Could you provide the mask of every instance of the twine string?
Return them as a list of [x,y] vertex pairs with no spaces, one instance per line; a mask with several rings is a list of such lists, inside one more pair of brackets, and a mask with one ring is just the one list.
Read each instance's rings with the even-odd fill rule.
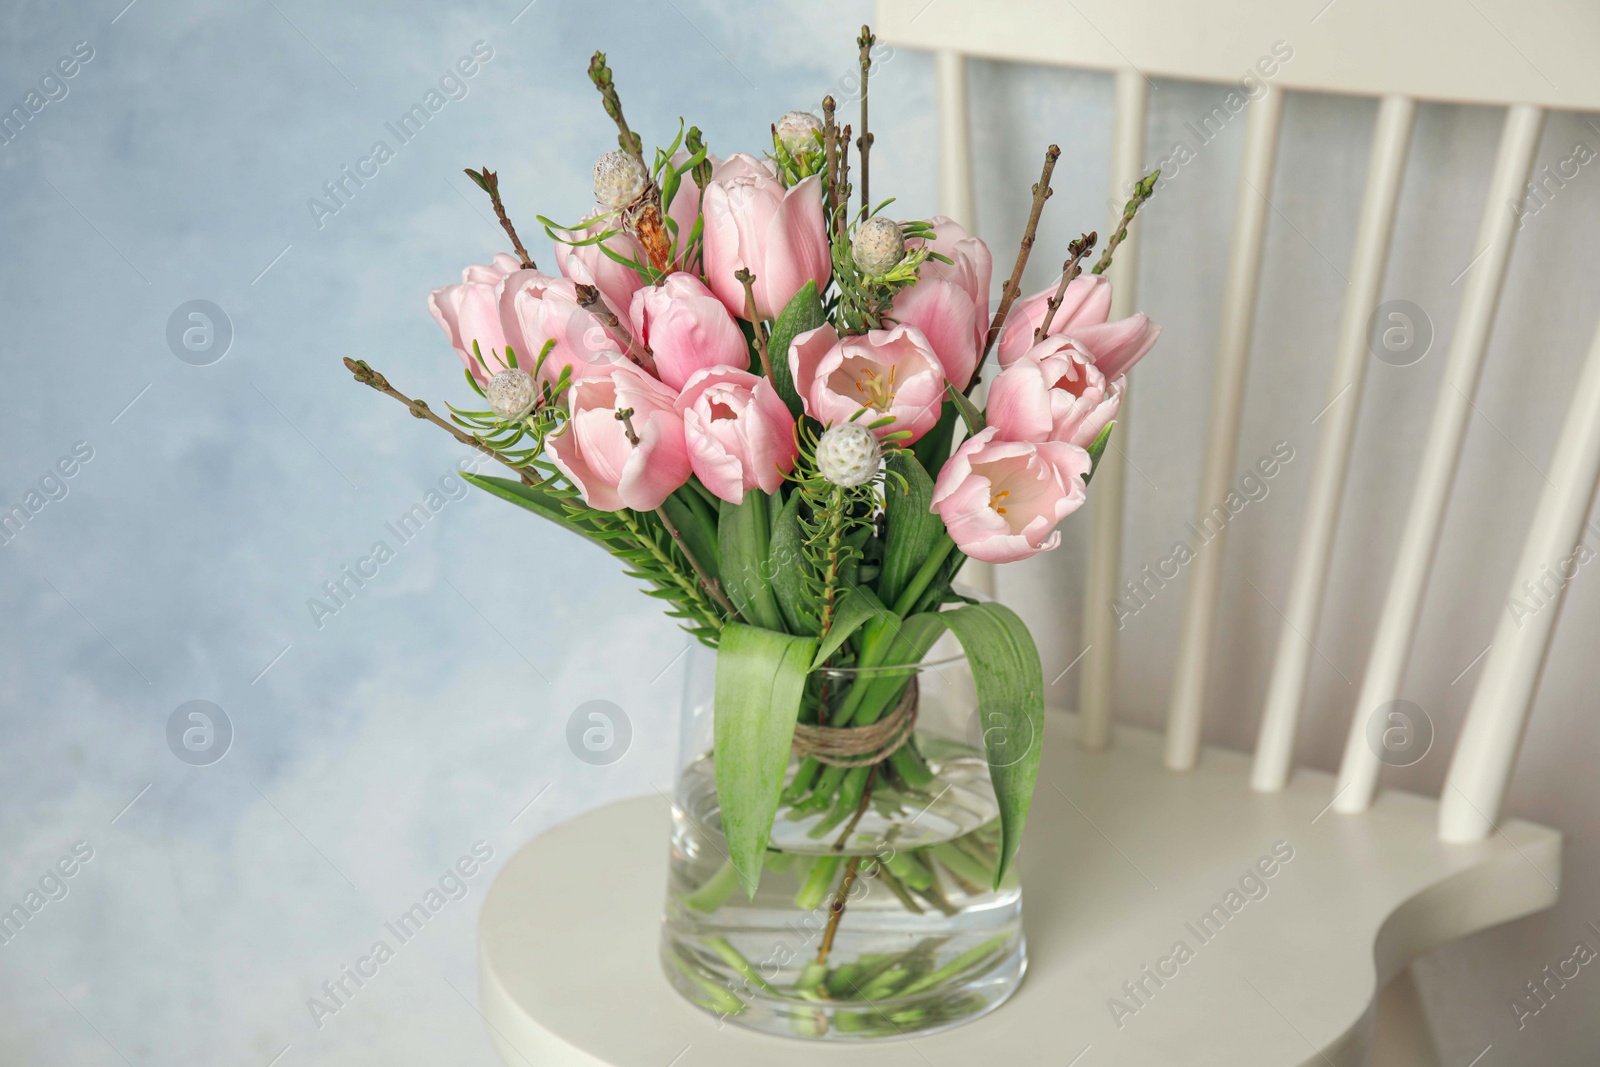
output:
[[826,765],[846,767],[865,767],[881,762],[905,745],[911,737],[918,712],[918,681],[913,677],[893,711],[872,724],[858,727],[834,727],[802,723],[796,725],[792,745],[793,751],[803,757],[810,757]]

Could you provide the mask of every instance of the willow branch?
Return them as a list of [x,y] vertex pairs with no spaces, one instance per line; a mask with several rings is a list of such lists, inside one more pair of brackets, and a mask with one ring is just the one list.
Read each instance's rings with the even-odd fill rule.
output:
[[836,103],[832,95],[826,95],[822,102],[823,111],[824,171],[827,180],[828,212],[828,222],[836,234],[839,229],[840,187],[838,169],[840,152],[838,131],[835,119]]
[[1161,171],[1157,169],[1144,177],[1135,187],[1132,196],[1126,204],[1117,229],[1110,238],[1099,260],[1092,269],[1091,273],[1098,275],[1103,274],[1111,265],[1113,254],[1119,245],[1126,239],[1130,225],[1141,206],[1152,197]]
[[757,319],[753,291],[755,276],[746,268],[742,268],[733,275],[742,283],[745,291],[745,308],[746,316],[751,323],[755,344],[764,373],[769,381],[775,382],[764,330],[764,323]]
[[1052,144],[1047,149],[1040,180],[1033,187],[1033,202],[1012,272],[1003,289],[1001,302],[993,318],[971,382],[964,392],[969,396],[980,381],[984,362],[997,340],[1007,316],[1020,291],[1021,278],[1034,244],[1038,225],[1045,202],[1052,194],[1050,179],[1060,154],[1059,146]]
[[606,112],[613,119],[619,130],[618,142],[621,149],[636,160],[649,173],[642,151],[642,142],[639,136],[631,130],[623,114],[619,96],[616,90],[611,70],[607,64],[605,53],[597,51],[592,55],[588,71],[590,79],[601,94]]
[[575,286],[577,301],[582,308],[596,317],[608,329],[624,338],[626,345],[626,355],[634,363],[654,375],[655,367],[651,350],[639,340],[605,303],[597,287],[578,282]]
[[436,415],[424,401],[410,398],[392,387],[384,375],[370,367],[366,362],[345,357],[344,363],[354,376],[355,380],[391,397],[404,404],[414,417],[427,420],[447,431],[461,443],[473,448],[494,459],[516,472],[524,485],[535,486],[540,484],[503,454],[488,446],[480,439],[464,432],[456,426]]
[[868,118],[868,83],[871,64],[871,49],[877,40],[867,24],[863,24],[858,40],[861,87],[861,133],[856,143],[860,158],[861,201],[863,214],[870,210],[868,169],[870,149],[874,139],[869,131]]
[[492,205],[499,222],[509,237],[524,269],[536,269],[536,265],[522,243],[506,212],[499,190],[498,175],[486,168],[476,172],[469,168],[464,171],[474,182],[490,196]]
[[1068,249],[1069,257],[1063,264],[1062,277],[1054,294],[1047,302],[1046,312],[1032,339],[1033,344],[1038,345],[1048,333],[1049,327],[1064,300],[1064,296],[1069,284],[1081,274],[1083,258],[1092,250],[1097,239],[1097,232],[1091,231],[1070,244]]
[[705,591],[727,614],[733,621],[742,621],[738,611],[722,591],[719,583],[709,577],[668,515],[665,509],[662,507],[655,510],[655,514],[675,543],[678,549],[692,568]]
[[825,963],[830,953],[837,930],[845,909],[848,894],[855,881],[862,856],[851,856],[846,864],[843,878],[831,904],[829,920],[821,941],[816,959],[817,964]]

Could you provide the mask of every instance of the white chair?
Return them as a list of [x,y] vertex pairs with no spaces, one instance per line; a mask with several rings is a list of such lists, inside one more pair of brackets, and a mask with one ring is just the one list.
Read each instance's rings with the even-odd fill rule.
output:
[[[1552,905],[1559,891],[1561,835],[1499,814],[1560,605],[1499,624],[1439,801],[1378,787],[1382,747],[1369,741],[1370,712],[1396,700],[1517,226],[1506,205],[1524,192],[1545,108],[1600,110],[1600,69],[1586,54],[1600,37],[1600,10],[1584,0],[1330,0],[1284,65],[1249,104],[1199,500],[1222,500],[1232,477],[1284,92],[1306,90],[1381,97],[1341,326],[1335,340],[1297,563],[1254,757],[1199,746],[1223,555],[1216,541],[1192,562],[1166,735],[1110,727],[1119,554],[1124,469],[1114,449],[1096,475],[1079,714],[1050,713],[1039,789],[1021,859],[1031,968],[1019,994],[998,1012],[956,1030],[902,1045],[818,1048],[726,1028],[679,1001],[657,974],[656,933],[662,890],[658,869],[628,869],[664,850],[665,800],[636,800],[595,811],[536,840],[508,864],[483,908],[481,975],[485,1016],[508,1063],[634,1065],[846,1062],[956,1064],[997,1061],[1250,1067],[1437,1063],[1409,974],[1410,961],[1450,941]],[[1368,356],[1366,327],[1379,294],[1417,100],[1465,101],[1506,107],[1504,127],[1418,479],[1338,777],[1290,766]],[[879,0],[875,29],[883,41],[936,54],[944,213],[973,220],[966,56],[1112,71],[1116,77],[1112,201],[1142,172],[1149,76],[1230,84],[1257,61],[1262,43],[1241,29],[1282,20],[1279,0]],[[1519,580],[1572,555],[1600,479],[1600,333],[1581,372],[1517,572]],[[1540,39],[1540,66],[1561,72],[1559,88],[1530,65],[1503,62],[1508,46],[1494,25],[1515,23]],[[1118,316],[1135,306],[1138,226],[1113,267]]]

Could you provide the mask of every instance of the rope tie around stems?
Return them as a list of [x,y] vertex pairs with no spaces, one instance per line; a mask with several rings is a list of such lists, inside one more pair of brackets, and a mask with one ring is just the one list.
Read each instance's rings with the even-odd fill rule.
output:
[[918,684],[914,676],[893,711],[875,723],[859,727],[833,727],[801,723],[796,725],[792,745],[792,750],[804,758],[808,756],[823,764],[844,767],[866,767],[885,760],[910,740],[918,712]]

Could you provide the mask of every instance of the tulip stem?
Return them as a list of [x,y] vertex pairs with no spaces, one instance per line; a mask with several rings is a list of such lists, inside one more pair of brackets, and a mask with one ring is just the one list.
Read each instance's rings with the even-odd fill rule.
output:
[[719,583],[709,577],[691,550],[664,508],[656,508],[655,514],[673,540],[678,549],[695,573],[703,589],[733,621],[742,621],[738,611],[721,590]]
[[1048,301],[1045,314],[1032,339],[1033,344],[1037,345],[1044,339],[1052,322],[1064,299],[1065,292],[1072,281],[1080,275],[1082,259],[1092,250],[1097,239],[1097,232],[1091,231],[1070,244],[1068,249],[1069,257],[1063,264],[1062,277],[1055,293]]
[[492,205],[500,224],[509,237],[518,256],[523,269],[536,269],[536,265],[522,243],[505,210],[499,190],[497,174],[484,168],[476,172],[469,168],[464,171],[474,182],[490,196]]
[[435,414],[424,400],[410,398],[392,387],[384,375],[370,367],[365,361],[345,357],[344,363],[358,381],[405,404],[414,417],[427,420],[447,431],[461,443],[473,448],[503,464],[518,474],[523,484],[536,487],[539,483],[530,477],[525,470],[475,436],[469,435]]
[[861,201],[863,215],[870,211],[868,166],[870,149],[874,138],[869,131],[868,118],[868,83],[871,64],[871,50],[877,39],[868,25],[863,24],[858,40],[860,67],[861,91],[861,132],[857,142],[860,159]]
[[1110,267],[1114,251],[1127,237],[1129,227],[1141,206],[1153,196],[1156,183],[1160,176],[1160,170],[1156,169],[1135,184],[1132,196],[1126,204],[1117,229],[1110,238],[1099,260],[1092,269],[1091,273],[1098,275],[1102,274]]
[[969,397],[981,379],[983,366],[1000,333],[1006,318],[1020,291],[1021,278],[1036,238],[1037,229],[1045,202],[1052,194],[1050,179],[1060,154],[1060,147],[1052,143],[1046,151],[1040,180],[1032,187],[1033,201],[1012,273],[1005,284],[1000,304],[991,322],[983,350],[979,357],[972,379],[964,392]]
[[742,283],[745,291],[745,314],[751,324],[755,345],[764,374],[769,382],[776,384],[769,353],[763,322],[757,316],[753,288],[755,276],[748,268],[742,268],[733,275]]

